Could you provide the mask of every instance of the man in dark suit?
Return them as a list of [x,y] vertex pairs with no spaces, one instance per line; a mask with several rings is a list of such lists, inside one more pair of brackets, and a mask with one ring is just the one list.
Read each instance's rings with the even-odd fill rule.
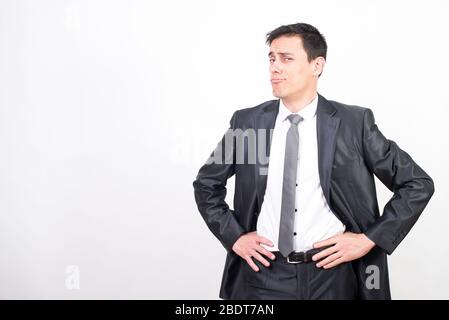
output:
[[[387,259],[411,229],[426,206],[434,191],[433,180],[395,142],[385,138],[376,125],[371,109],[329,101],[317,93],[317,83],[325,64],[327,46],[324,37],[311,25],[299,23],[280,27],[267,34],[272,90],[277,99],[265,102],[255,107],[236,111],[232,117],[229,129],[207,162],[201,168],[193,184],[198,208],[209,228],[227,250],[227,254],[220,293],[222,299],[390,299]],[[377,202],[374,175],[378,177],[394,194],[380,215]],[[225,200],[227,179],[235,175],[234,211],[230,209]]]

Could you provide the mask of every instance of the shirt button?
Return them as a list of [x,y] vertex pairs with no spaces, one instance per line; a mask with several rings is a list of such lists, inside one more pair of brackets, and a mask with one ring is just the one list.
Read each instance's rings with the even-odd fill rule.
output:
[[298,186],[297,182],[296,185],[297,186]]
[[295,212],[297,212],[297,209],[295,209]]
[[296,234],[298,233],[294,232],[294,236],[298,235]]

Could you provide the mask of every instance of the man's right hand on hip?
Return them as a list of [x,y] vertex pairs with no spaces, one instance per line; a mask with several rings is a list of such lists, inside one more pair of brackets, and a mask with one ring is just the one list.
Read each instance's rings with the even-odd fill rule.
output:
[[249,265],[256,273],[260,270],[251,258],[254,258],[261,262],[265,266],[269,268],[270,264],[262,255],[262,254],[268,257],[272,260],[275,260],[275,255],[263,247],[262,248],[261,244],[265,244],[272,247],[273,243],[269,240],[261,236],[257,235],[257,231],[254,231],[241,235],[232,247],[232,250],[249,264]]

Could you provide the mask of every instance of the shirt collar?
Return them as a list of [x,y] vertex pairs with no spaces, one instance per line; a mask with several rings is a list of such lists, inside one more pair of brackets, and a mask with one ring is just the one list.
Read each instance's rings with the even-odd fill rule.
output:
[[[307,105],[305,107],[295,114],[298,114],[303,117],[305,121],[311,120],[315,116],[317,108],[318,99],[318,95],[316,95],[314,99]],[[290,114],[294,114],[284,105],[282,99],[280,99],[279,110],[279,116],[281,121],[284,121]]]

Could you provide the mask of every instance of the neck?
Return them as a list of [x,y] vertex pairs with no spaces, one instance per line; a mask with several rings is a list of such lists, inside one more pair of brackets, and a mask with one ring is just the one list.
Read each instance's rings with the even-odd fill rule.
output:
[[317,90],[312,90],[310,91],[305,93],[301,93],[298,95],[293,97],[289,97],[283,98],[282,99],[283,104],[293,113],[297,113],[313,101],[317,94]]

